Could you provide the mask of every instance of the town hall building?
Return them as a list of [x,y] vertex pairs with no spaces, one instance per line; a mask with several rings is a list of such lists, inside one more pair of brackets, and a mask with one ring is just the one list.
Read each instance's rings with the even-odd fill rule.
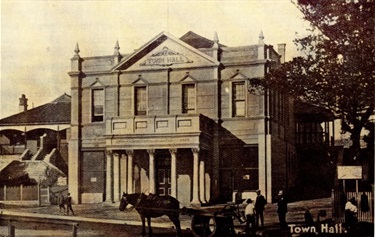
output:
[[231,201],[235,192],[253,192],[259,188],[269,202],[281,190],[287,191],[293,184],[296,178],[296,159],[294,141],[295,127],[292,101],[280,90],[260,90],[251,87],[251,80],[261,80],[271,68],[284,62],[286,44],[279,44],[276,51],[273,46],[265,44],[263,34],[259,35],[258,44],[235,47],[230,47],[220,43],[216,33],[211,41],[191,31],[178,38],[166,32],[162,32],[130,54],[120,54],[118,41],[111,56],[81,57],[78,43],[71,61],[71,127],[69,145],[69,167],[68,180],[69,190],[75,203],[118,202],[123,192],[132,193],[141,192],[174,196],[184,205],[198,205]]

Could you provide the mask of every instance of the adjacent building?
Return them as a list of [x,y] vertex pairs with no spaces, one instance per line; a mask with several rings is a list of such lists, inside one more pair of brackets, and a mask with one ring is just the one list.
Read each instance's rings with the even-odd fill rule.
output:
[[281,190],[287,191],[296,179],[295,126],[292,101],[282,91],[274,90],[261,91],[251,87],[253,80],[261,80],[270,68],[284,62],[286,44],[279,44],[276,51],[273,46],[265,44],[263,34],[259,35],[258,44],[236,47],[231,47],[221,44],[216,33],[211,41],[190,31],[178,39],[167,32],[162,32],[130,54],[121,55],[117,41],[112,56],[81,57],[78,43],[71,61],[71,136],[69,142],[69,190],[74,200],[79,203],[104,202],[118,202],[123,192],[132,193],[141,192],[175,196],[183,205],[199,205],[207,203],[231,201],[235,192],[249,192],[260,189],[269,202]]
[[55,189],[67,189],[68,157],[68,143],[70,127],[70,117],[71,105],[70,96],[65,93],[51,102],[34,108],[29,109],[26,96],[23,94],[19,101],[19,113],[0,119],[0,201],[20,203],[31,203],[35,202],[48,205],[51,203]]

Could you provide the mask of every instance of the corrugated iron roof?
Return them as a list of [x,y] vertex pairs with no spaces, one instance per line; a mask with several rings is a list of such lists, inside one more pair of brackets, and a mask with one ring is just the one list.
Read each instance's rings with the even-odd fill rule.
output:
[[[214,41],[212,40],[210,40],[191,31],[190,31],[181,37],[180,38],[181,40],[195,48],[199,49],[200,48],[212,48]],[[221,47],[225,47],[225,45],[219,44]]]
[[51,102],[31,109],[8,117],[4,118],[0,120],[0,126],[18,125],[22,125],[27,124],[27,125],[34,124],[70,124],[71,118],[71,96],[67,95],[68,94],[64,94]]
[[39,183],[45,186],[53,185],[57,181],[58,177],[66,177],[66,175],[61,171],[54,166],[44,161],[23,161],[15,160],[8,164],[4,169],[0,171],[0,185],[14,186],[23,185],[34,185]]

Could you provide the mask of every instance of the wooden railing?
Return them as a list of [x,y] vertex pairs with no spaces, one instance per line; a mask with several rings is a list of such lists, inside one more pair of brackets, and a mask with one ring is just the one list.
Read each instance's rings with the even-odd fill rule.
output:
[[24,223],[35,223],[48,224],[53,225],[51,224],[63,225],[67,225],[72,227],[72,237],[77,237],[78,223],[73,221],[60,219],[51,219],[47,218],[22,216],[3,214],[1,211],[0,215],[0,219],[7,222],[8,226],[8,236],[11,237],[15,237],[15,222]]

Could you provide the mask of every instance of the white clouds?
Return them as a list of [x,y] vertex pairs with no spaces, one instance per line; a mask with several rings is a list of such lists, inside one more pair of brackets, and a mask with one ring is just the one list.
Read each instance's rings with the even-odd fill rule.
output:
[[141,46],[162,31],[167,31],[178,38],[190,30],[212,39],[215,31],[217,32],[221,43],[231,46],[245,45],[257,43],[259,34],[262,29],[265,36],[265,42],[269,44],[287,43],[287,60],[297,53],[292,42],[296,31],[304,34],[307,24],[301,20],[301,14],[289,0],[266,1],[247,0],[243,1],[88,1],[1,1],[2,22],[1,27],[1,104],[0,117],[2,118],[18,112],[18,98],[24,93],[29,99],[29,106],[33,102],[37,106],[51,101],[65,92],[70,93],[70,81],[67,73],[70,69],[70,59],[74,54],[75,43],[79,43],[82,56],[107,55],[112,53],[116,40],[119,40],[121,53],[129,53]]

